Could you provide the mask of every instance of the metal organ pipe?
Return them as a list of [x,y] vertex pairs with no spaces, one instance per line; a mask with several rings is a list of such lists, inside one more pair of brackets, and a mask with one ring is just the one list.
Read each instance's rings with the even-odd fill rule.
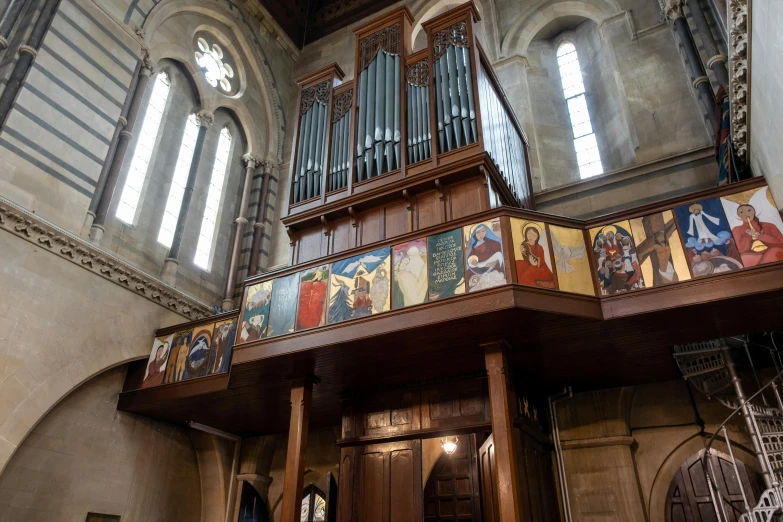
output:
[[407,115],[409,115],[408,130],[409,141],[408,158],[409,163],[414,163],[431,158],[431,152],[430,139],[431,141],[429,106],[429,60],[425,59],[406,66]]
[[350,151],[349,135],[351,123],[351,105],[353,97],[353,89],[349,89],[334,96],[332,115],[332,131],[331,156],[328,187],[330,191],[341,189],[347,186],[347,173],[351,164],[349,159]]
[[299,135],[297,145],[295,178],[293,185],[293,199],[295,203],[320,195],[327,126],[327,106],[330,92],[329,81],[303,90],[300,111]]
[[360,72],[359,80],[358,103],[358,118],[357,141],[357,174],[359,182],[363,179],[364,171],[364,140],[366,125],[367,101],[368,80],[367,78],[369,73],[366,69]]

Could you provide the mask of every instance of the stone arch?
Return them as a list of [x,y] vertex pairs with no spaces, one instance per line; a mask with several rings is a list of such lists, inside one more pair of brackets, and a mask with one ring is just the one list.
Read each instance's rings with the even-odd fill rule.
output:
[[[232,109],[237,113],[248,136],[248,151],[276,164],[282,162],[285,127],[285,117],[274,76],[269,66],[263,49],[248,27],[237,19],[236,15],[224,7],[212,2],[183,0],[170,0],[160,2],[151,10],[142,27],[145,43],[149,43],[152,37],[167,20],[179,14],[197,14],[211,18],[229,28],[240,48],[236,51],[244,57],[249,67],[248,77],[252,77],[260,93],[259,100],[268,128],[275,129],[266,136],[259,136],[257,130],[265,126],[256,122],[252,126],[250,117],[244,113],[236,97],[232,98],[223,97],[219,104],[216,100],[212,107],[216,108],[221,105]],[[187,57],[189,61],[191,51],[187,50]],[[182,53],[184,48],[177,52]]]
[[580,16],[599,24],[605,19],[618,11],[613,0],[595,0],[588,2],[567,0],[551,3],[539,9],[530,9],[520,14],[511,25],[507,33],[503,37],[500,47],[501,57],[517,54],[524,56],[530,43],[535,37],[547,24],[556,19],[565,16]]
[[[652,485],[648,507],[648,521],[653,522],[665,522],[665,511],[666,499],[670,485],[677,471],[684,462],[695,454],[705,449],[706,441],[700,434],[695,434],[680,443],[664,460],[657,472]],[[735,457],[749,468],[760,473],[758,461],[751,450],[738,443],[732,438],[732,449]],[[712,446],[715,450],[724,454],[728,454],[728,449],[724,442],[716,439]]]

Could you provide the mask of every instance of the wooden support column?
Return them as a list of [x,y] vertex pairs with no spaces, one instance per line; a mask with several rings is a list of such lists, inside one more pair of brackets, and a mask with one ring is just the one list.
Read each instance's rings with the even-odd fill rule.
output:
[[311,403],[313,379],[308,378],[293,381],[291,392],[291,411],[282,503],[280,522],[299,522],[300,518],[303,487],[303,478],[308,432],[309,415]]
[[511,415],[511,411],[508,368],[505,352],[509,345],[502,340],[481,344],[485,354],[485,363],[488,376],[488,381],[492,431],[495,447],[495,459],[497,474],[498,522],[518,522],[522,520],[519,502],[519,479],[515,449],[513,442],[513,425]]

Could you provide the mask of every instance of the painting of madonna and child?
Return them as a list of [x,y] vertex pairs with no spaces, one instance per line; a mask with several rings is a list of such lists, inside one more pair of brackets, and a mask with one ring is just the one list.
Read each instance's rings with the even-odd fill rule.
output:
[[636,247],[631,232],[631,227],[629,221],[622,221],[617,223],[591,229],[590,234],[592,241],[593,256],[596,264],[596,270],[599,287],[602,295],[612,295],[645,287]]
[[743,267],[737,245],[720,201],[717,197],[695,203],[683,205],[674,209],[675,214],[684,243],[686,258],[692,274],[696,278],[736,270]]
[[390,310],[391,300],[391,285],[390,248],[386,247],[332,263],[330,278],[330,298],[327,313],[327,324],[332,324],[352,319],[368,316]]
[[465,262],[465,279],[467,283],[467,291],[471,292],[506,284],[506,278],[502,239],[502,235],[499,217],[489,221],[463,227]]

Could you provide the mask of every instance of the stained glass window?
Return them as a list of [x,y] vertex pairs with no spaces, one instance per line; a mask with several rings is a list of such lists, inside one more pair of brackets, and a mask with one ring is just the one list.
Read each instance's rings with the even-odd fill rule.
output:
[[557,56],[563,89],[567,104],[574,137],[574,144],[581,177],[582,179],[603,173],[603,168],[585,97],[585,91],[581,71],[575,46],[569,42],[564,42],[558,47]]
[[304,489],[301,511],[300,522],[325,522],[327,518],[327,505],[326,498],[322,491],[314,485],[311,484]]
[[223,128],[220,135],[213,167],[209,189],[194,261],[196,265],[205,270],[210,270],[212,248],[216,224],[231,147],[232,136],[228,128]]
[[310,500],[311,494],[307,494],[303,496],[301,507],[301,511],[300,522],[310,522]]
[[199,130],[196,115],[192,114],[188,117],[180,147],[176,164],[158,237],[158,242],[167,247],[171,247],[177,223],[192,161],[196,142]]
[[167,72],[161,72],[156,77],[151,97],[146,110],[126,179],[116,212],[116,217],[127,224],[133,224],[145,180],[168,97],[171,83]]

